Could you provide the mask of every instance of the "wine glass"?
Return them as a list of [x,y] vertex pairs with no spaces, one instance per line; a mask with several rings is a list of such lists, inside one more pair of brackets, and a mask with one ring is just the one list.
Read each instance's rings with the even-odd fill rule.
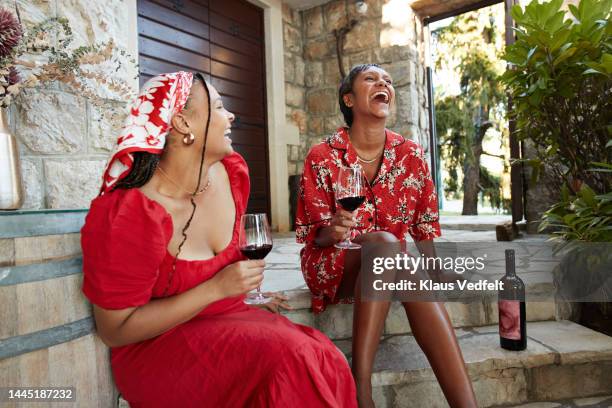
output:
[[[352,212],[358,208],[365,200],[365,178],[361,167],[344,167],[340,168],[336,185],[336,198],[341,207],[347,211]],[[349,235],[345,241],[339,242],[334,245],[336,248],[347,249],[360,249],[361,245],[351,242],[350,237],[350,228]]]
[[[249,259],[264,259],[271,250],[273,245],[269,224],[265,213],[258,213],[256,214],[246,214],[242,215],[240,223],[239,242],[239,248],[243,255]],[[249,304],[260,304],[269,302],[273,298],[263,295],[258,287],[256,293],[249,293],[243,302]]]

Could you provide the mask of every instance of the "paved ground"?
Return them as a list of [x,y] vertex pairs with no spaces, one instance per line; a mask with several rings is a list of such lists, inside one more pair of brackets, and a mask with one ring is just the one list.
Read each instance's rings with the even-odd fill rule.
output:
[[[274,235],[274,246],[272,251],[266,258],[267,265],[262,290],[267,291],[275,291],[297,289],[305,286],[300,267],[300,261],[299,252],[303,245],[295,243],[295,236],[293,232]],[[494,227],[487,231],[480,231],[453,229],[447,229],[443,228],[442,235],[436,242],[476,242],[481,243],[492,242],[496,242]],[[524,235],[518,240],[513,241],[514,243],[525,242],[543,242],[548,237],[541,235]],[[481,220],[490,218],[482,216]],[[459,223],[454,224],[459,227]]]

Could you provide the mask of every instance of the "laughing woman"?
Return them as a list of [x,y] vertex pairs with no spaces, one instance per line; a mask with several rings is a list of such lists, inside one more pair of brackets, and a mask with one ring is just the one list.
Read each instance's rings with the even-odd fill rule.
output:
[[[335,249],[334,244],[342,240],[351,231],[355,242],[397,242],[409,234],[415,241],[419,250],[427,256],[434,256],[433,238],[440,236],[436,195],[421,146],[385,128],[386,121],[395,98],[395,93],[390,75],[375,64],[355,66],[340,85],[339,104],[347,125],[310,150],[305,160],[296,219],[297,242],[306,244],[301,253],[302,272],[312,293],[312,308],[315,313],[323,312],[327,304],[354,300],[352,359],[352,368],[360,407],[373,407],[371,384],[372,366],[390,304],[388,301],[366,301],[361,299],[359,272],[361,259],[360,250]],[[425,353],[451,407],[475,407],[476,403],[469,377],[451,324],[443,304],[432,302],[404,302],[403,305],[416,340]],[[361,166],[367,178],[365,204],[351,214],[337,206],[333,188],[338,182],[339,168]]]
[[82,232],[84,282],[83,291],[93,304],[97,331],[104,343],[111,347],[111,365],[116,386],[132,407],[356,407],[354,383],[346,360],[329,339],[311,328],[294,324],[284,317],[244,304],[245,294],[261,284],[264,261],[244,260],[238,248],[239,221],[247,206],[249,187],[248,169],[241,156],[233,152],[229,132],[234,116],[224,108],[221,96],[198,74],[180,72],[158,76],[148,81],[131,108],[128,120],[105,172],[100,196],[93,201]]

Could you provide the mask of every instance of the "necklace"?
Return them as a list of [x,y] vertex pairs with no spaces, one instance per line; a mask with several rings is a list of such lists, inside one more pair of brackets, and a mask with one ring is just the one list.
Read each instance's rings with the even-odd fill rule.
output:
[[[383,150],[373,158],[371,159],[365,159],[360,156],[355,149],[357,157],[358,160],[363,163],[368,164],[374,163],[377,159],[378,160],[383,153],[384,151],[384,147],[383,145]],[[350,132],[347,128],[347,133],[349,137],[349,141],[350,139]]]
[[362,162],[363,163],[370,164],[375,162],[380,156],[380,154],[379,154],[375,157],[372,159],[368,160],[364,159],[358,154],[357,155],[358,160]]
[[205,192],[209,187],[211,183],[209,178],[207,178],[207,182],[205,186],[200,190],[194,194],[191,192],[185,189],[169,177],[167,173],[159,166],[157,166],[157,169],[159,169],[162,175],[169,181],[174,185],[183,191],[191,195],[199,195]]

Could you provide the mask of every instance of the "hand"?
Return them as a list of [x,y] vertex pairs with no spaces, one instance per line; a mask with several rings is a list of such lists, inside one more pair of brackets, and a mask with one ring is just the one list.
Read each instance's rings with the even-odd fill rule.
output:
[[331,219],[331,222],[329,226],[321,228],[319,235],[321,239],[319,245],[324,246],[332,245],[347,238],[350,228],[357,226],[355,219],[354,212],[350,212],[342,209],[338,209]]
[[266,303],[260,304],[255,304],[251,306],[253,306],[268,310],[273,313],[280,313],[280,308],[287,310],[293,310],[293,308],[287,303],[288,297],[276,292],[263,292],[263,295],[266,296],[272,297],[272,300]]
[[232,297],[247,293],[260,286],[263,280],[263,273],[265,264],[265,260],[245,260],[236,262],[225,267],[212,278],[212,280],[216,286],[222,298]]

